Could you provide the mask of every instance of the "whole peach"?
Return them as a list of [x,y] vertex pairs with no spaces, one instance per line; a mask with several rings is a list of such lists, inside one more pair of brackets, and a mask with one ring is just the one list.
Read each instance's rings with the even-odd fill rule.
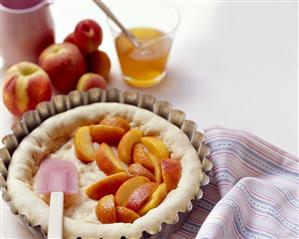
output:
[[46,101],[50,100],[52,95],[51,81],[47,73],[37,65],[29,62],[21,62],[17,64],[10,67],[6,72],[4,77],[3,92],[3,101],[6,106],[11,113],[16,116],[19,117],[25,112],[29,110],[33,110],[39,102]]
[[88,19],[80,21],[76,26],[75,29],[74,34],[76,41],[77,46],[79,47],[82,52],[86,54],[94,51],[97,50],[100,45],[102,41],[102,30],[99,24],[95,22],[96,21],[89,19]]
[[110,72],[111,64],[110,60],[108,56],[105,52],[98,50],[87,55],[86,57],[87,71],[102,75],[106,80],[108,80],[109,72]]
[[76,41],[75,38],[74,33],[71,33],[65,37],[64,42],[68,42],[76,45]]
[[92,73],[85,73],[85,74],[81,76],[78,82],[77,87],[76,89],[80,91],[86,91],[89,89],[93,88],[97,88],[106,89],[107,84],[106,83],[105,79],[100,75]]
[[44,50],[39,57],[39,64],[48,74],[54,86],[59,92],[63,93],[67,93],[70,91],[75,89],[80,76],[85,73],[86,66],[85,65],[85,60],[77,46],[71,43],[64,43],[60,44],[54,44],[45,49]]

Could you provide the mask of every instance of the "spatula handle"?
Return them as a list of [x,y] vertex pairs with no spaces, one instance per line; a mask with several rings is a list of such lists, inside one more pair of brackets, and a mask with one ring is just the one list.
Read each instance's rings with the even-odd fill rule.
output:
[[63,214],[64,196],[63,192],[53,192],[51,193],[50,206],[49,220],[48,229],[48,239],[62,239],[63,221]]
[[131,42],[136,48],[141,48],[141,45],[133,34],[125,28],[122,24],[111,11],[101,0],[92,0],[111,20],[117,25],[128,38]]

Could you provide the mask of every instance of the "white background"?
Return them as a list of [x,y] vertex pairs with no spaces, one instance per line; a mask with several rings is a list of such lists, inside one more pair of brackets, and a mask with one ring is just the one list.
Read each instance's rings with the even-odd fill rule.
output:
[[[167,78],[159,85],[150,89],[139,89],[140,92],[152,94],[158,98],[170,101],[175,108],[181,109],[186,112],[188,118],[198,123],[200,129],[215,125],[220,125],[236,129],[246,130],[297,156],[297,123],[298,119],[297,90],[297,7],[295,1],[274,2],[268,1],[176,1],[180,9],[182,20],[176,36],[170,58]],[[100,48],[108,53],[112,61],[111,86],[121,89],[134,89],[126,85],[121,79],[120,69],[117,60],[112,37],[103,14],[91,1],[57,0],[51,7],[56,27],[57,42],[61,42],[68,33],[72,32],[77,22],[86,18],[93,18],[101,24],[104,34],[104,40]],[[7,238],[32,238],[20,225],[2,201],[1,206],[1,221],[2,237]],[[1,137],[9,132],[13,119],[1,102]]]

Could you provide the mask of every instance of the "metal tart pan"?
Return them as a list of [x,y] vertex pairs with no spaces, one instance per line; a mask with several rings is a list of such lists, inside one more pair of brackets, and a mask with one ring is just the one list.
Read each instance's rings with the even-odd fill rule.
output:
[[[185,119],[185,113],[177,109],[173,109],[172,105],[166,101],[158,100],[152,95],[141,94],[135,91],[121,91],[115,88],[111,88],[107,90],[93,89],[86,92],[73,91],[66,95],[58,95],[52,98],[51,102],[43,102],[39,104],[34,111],[26,112],[21,119],[12,125],[12,129],[13,133],[5,136],[2,141],[5,146],[0,149],[0,187],[3,199],[8,205],[12,213],[16,215],[29,231],[37,238],[46,238],[46,233],[40,225],[33,225],[24,214],[19,214],[18,209],[14,206],[7,190],[7,185],[6,181],[10,162],[13,154],[24,137],[25,137],[34,129],[47,119],[55,115],[79,106],[100,102],[115,102],[133,105],[150,111],[164,118],[174,125],[181,129],[188,137],[190,142],[198,153],[198,158],[201,162],[203,175],[199,188],[193,199],[187,204],[184,212],[178,212],[173,224],[162,223],[157,234],[152,235],[144,231],[141,238],[146,239],[153,236],[160,239],[166,239],[172,233],[177,231],[192,212],[193,206],[196,202],[202,198],[203,194],[201,187],[209,184],[208,172],[212,169],[212,164],[207,157],[210,153],[209,148],[204,144],[205,138],[203,133],[197,131],[197,125],[193,121]],[[77,238],[81,238],[79,234]]]

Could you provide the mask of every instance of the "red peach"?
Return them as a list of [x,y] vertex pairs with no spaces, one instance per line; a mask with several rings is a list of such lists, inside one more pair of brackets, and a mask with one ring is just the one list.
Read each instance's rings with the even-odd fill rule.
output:
[[106,83],[105,79],[100,75],[92,73],[85,73],[85,74],[81,76],[78,82],[77,87],[76,89],[80,91],[86,91],[92,88],[97,88],[106,89],[107,84]]
[[48,74],[54,86],[59,92],[63,93],[67,93],[70,91],[75,89],[80,76],[85,73],[85,63],[84,58],[76,45],[69,43],[63,43],[61,44],[54,44],[43,50],[43,51],[39,57],[39,64]]
[[105,52],[98,50],[87,55],[86,58],[87,67],[88,71],[102,75],[107,81],[109,73],[111,67],[111,63],[109,58],[107,54]]
[[64,42],[64,43],[67,42],[71,43],[76,45],[76,41],[75,38],[74,33],[71,33],[65,37]]
[[102,41],[102,30],[99,24],[95,22],[96,21],[90,19],[86,19],[79,22],[76,27],[74,33],[77,45],[83,53],[87,54],[97,50],[100,45]]
[[33,110],[39,102],[46,101],[50,100],[52,95],[51,81],[47,73],[35,64],[28,62],[21,62],[15,65],[14,65],[8,69],[4,77],[3,97],[3,101],[6,106],[11,113],[16,116],[19,117],[25,112],[29,110]]

